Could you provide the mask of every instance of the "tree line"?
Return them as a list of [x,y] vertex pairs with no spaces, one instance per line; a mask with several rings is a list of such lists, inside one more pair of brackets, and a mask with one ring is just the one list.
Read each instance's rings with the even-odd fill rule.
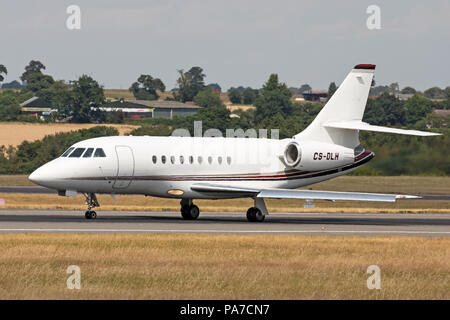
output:
[[[205,85],[205,75],[201,67],[193,67],[187,71],[179,70],[178,87],[172,98],[181,101],[193,101],[202,108],[194,115],[187,117],[175,116],[171,119],[157,118],[150,118],[126,121],[140,126],[131,135],[170,135],[173,130],[179,128],[189,129],[192,135],[194,121],[202,121],[203,131],[214,127],[224,132],[227,128],[256,129],[279,129],[280,138],[291,137],[306,128],[324,106],[316,102],[294,103],[292,88],[279,81],[277,74],[272,74],[259,91],[242,87],[229,89],[239,93],[239,103],[243,103],[244,93],[253,94],[251,103],[255,108],[230,112],[217,92],[217,84]],[[392,86],[391,91],[387,91],[374,98],[368,100],[363,120],[372,124],[440,132],[444,136],[426,138],[370,133],[361,133],[361,143],[368,149],[375,151],[377,155],[369,164],[358,170],[354,174],[381,174],[385,175],[418,174],[449,175],[450,171],[448,159],[450,116],[443,117],[432,114],[432,109],[450,109],[450,97],[447,89],[443,90],[446,98],[439,100],[430,100],[423,94],[417,92],[405,102],[392,94],[392,90],[397,90],[399,86]],[[21,116],[15,104],[37,94],[47,99],[57,106],[61,106],[60,112],[75,122],[107,122],[124,121],[119,114],[114,118],[114,113],[101,112],[91,107],[104,102],[103,88],[91,77],[84,75],[77,80],[67,83],[56,81],[50,76],[42,73],[45,68],[40,63],[35,63],[24,71],[23,77],[27,84],[26,88],[19,91],[6,91],[0,94],[0,120],[18,120]],[[0,159],[1,173],[29,173],[39,165],[59,155],[69,145],[91,135],[112,135],[118,132],[102,129],[49,136],[38,142],[25,142],[16,148],[2,146]],[[136,84],[132,84],[129,90],[135,90],[140,98],[156,98],[159,92],[166,89],[161,80],[149,76],[141,75]],[[331,95],[338,87],[330,85]],[[302,85],[304,90],[308,89],[307,85]]]

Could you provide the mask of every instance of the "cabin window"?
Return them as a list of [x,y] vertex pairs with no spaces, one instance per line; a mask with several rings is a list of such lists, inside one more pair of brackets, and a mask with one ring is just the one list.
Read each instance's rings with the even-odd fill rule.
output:
[[198,158],[198,163],[201,164],[203,160],[203,159],[200,155]]
[[213,159],[210,155],[208,158],[208,163],[211,164],[212,164]]
[[222,164],[222,158],[220,155],[218,158],[218,163],[221,164]]
[[83,153],[83,158],[88,158],[92,156],[94,149],[95,148],[88,148],[84,154]]
[[67,157],[69,154],[74,148],[75,147],[71,147],[65,151],[61,156],[62,157]]
[[231,163],[231,157],[227,157],[227,164],[230,165]]
[[166,156],[161,156],[161,161],[164,165],[166,162]]
[[173,156],[172,155],[170,159],[172,164],[175,164],[175,157]]
[[191,156],[189,158],[189,163],[192,164],[193,164],[194,160],[194,158],[195,157]]
[[154,155],[152,158],[153,163],[156,164],[157,162],[157,157]]
[[77,158],[81,156],[86,149],[87,148],[77,148],[68,156],[71,157],[75,157]]
[[95,150],[94,157],[106,157],[106,155],[103,150],[102,148],[98,148]]
[[184,162],[184,157],[182,156],[180,156],[180,163],[183,164]]

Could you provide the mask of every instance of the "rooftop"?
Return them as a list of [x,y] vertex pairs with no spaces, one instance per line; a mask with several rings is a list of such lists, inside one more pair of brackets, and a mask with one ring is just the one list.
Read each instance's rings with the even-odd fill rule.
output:
[[124,102],[120,101],[109,102],[102,105],[106,106],[105,105],[117,107],[132,108],[137,108],[145,106],[146,107],[164,109],[164,108],[169,109],[179,108],[186,109],[200,109],[201,107],[197,105],[193,104],[184,103],[176,101],[160,101],[138,100],[126,100],[122,101]]

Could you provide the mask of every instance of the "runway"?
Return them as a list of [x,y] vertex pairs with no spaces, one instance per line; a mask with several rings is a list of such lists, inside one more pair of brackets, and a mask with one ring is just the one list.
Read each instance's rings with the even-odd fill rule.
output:
[[150,212],[146,213],[127,211],[97,211],[98,216],[96,220],[85,220],[83,212],[67,210],[37,210],[4,209],[0,211],[0,233],[194,233],[217,234],[282,234],[364,236],[392,236],[396,235],[432,237],[450,237],[450,214],[420,214],[326,213],[271,213],[263,223],[251,223],[247,221],[244,213],[201,213],[199,219],[194,221],[184,221],[178,212]]

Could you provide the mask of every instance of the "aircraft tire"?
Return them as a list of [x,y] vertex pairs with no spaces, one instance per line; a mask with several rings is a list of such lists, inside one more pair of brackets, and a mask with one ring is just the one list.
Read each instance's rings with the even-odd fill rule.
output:
[[200,213],[198,206],[194,205],[190,205],[192,206],[186,206],[182,207],[181,211],[182,217],[186,220],[193,220],[197,219]]
[[89,211],[89,210],[85,212],[85,218],[88,219],[96,219],[97,215],[95,211]]
[[260,209],[259,209],[255,207],[252,207],[248,209],[247,214],[247,218],[249,222],[263,222],[265,218],[265,216]]

